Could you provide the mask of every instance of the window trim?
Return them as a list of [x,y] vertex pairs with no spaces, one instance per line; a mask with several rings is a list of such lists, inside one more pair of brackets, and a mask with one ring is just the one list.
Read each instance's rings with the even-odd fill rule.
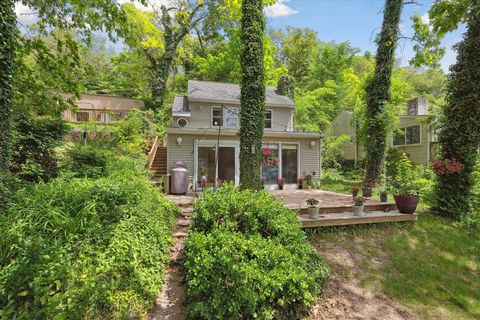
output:
[[[222,124],[220,127],[223,129],[238,129],[239,127],[239,122],[240,120],[238,114],[238,107],[225,107],[222,105],[212,105],[210,109],[210,127],[214,128],[218,128],[220,126],[217,126],[213,125],[213,115],[214,109],[221,109],[222,115]],[[235,112],[237,116],[236,125],[235,127],[228,127],[224,124],[226,124],[226,114],[225,109],[227,108]]]
[[[397,145],[393,143],[395,138],[393,135],[391,141],[391,146],[394,147],[404,147],[419,146],[423,145],[422,140],[423,129],[421,124],[414,124],[412,125],[408,125],[397,128],[396,130],[401,130],[403,129],[405,131],[404,144]],[[414,127],[417,126],[419,127],[419,143],[409,144],[406,143],[407,136],[406,133],[406,129],[410,127]]]
[[221,116],[222,122],[223,123],[219,126],[222,127],[223,129],[224,123],[224,117],[223,106],[217,105],[213,105],[211,106],[210,119],[210,126],[213,127],[217,128],[220,127],[215,125],[214,124],[214,110],[216,109],[220,109],[222,114]]
[[264,120],[264,129],[267,130],[273,130],[273,110],[271,109],[265,109],[265,112],[264,113],[270,112],[271,115],[270,120],[270,128],[265,127],[265,123],[266,117]]

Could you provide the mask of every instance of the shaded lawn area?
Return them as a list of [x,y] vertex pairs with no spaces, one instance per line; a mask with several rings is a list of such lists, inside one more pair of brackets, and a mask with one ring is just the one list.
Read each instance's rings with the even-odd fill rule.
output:
[[[347,227],[332,229],[318,229],[310,238],[311,242],[321,254],[334,250],[339,250],[347,253],[348,259],[354,260],[354,277],[358,279],[363,287],[368,291],[385,296],[406,306],[421,319],[480,319],[480,234],[458,227],[452,221],[425,213],[421,213],[416,223]],[[352,273],[352,263],[340,264],[335,260],[335,266],[341,277]],[[352,281],[346,276],[345,281]]]

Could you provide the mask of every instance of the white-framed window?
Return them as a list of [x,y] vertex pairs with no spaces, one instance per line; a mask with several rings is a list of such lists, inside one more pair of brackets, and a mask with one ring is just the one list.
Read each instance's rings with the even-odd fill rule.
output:
[[409,145],[420,144],[421,139],[420,135],[421,135],[420,125],[415,125],[407,127],[401,128],[400,128],[394,132],[393,141],[393,145],[396,146]]
[[273,128],[272,127],[272,110],[265,110],[265,117],[264,128],[269,129]]
[[238,111],[237,113],[238,108],[234,107],[218,107],[214,106],[216,107],[212,107],[212,126],[220,126],[226,128],[238,128]]
[[212,126],[223,126],[223,108],[221,107],[212,107]]

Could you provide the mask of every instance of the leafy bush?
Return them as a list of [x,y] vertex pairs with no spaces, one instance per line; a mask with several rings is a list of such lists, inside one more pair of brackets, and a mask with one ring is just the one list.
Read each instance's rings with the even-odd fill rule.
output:
[[211,319],[292,319],[301,317],[324,286],[328,275],[328,268],[316,251],[308,244],[298,222],[296,213],[286,208],[271,195],[265,191],[257,192],[248,190],[238,191],[230,183],[217,191],[206,191],[194,206],[192,228],[186,243],[184,264],[188,290],[187,295],[189,302],[188,312],[192,318]]
[[66,126],[62,120],[46,116],[41,116],[21,115],[15,120],[14,140],[11,165],[11,171],[19,176],[22,180],[34,182],[41,180],[47,181],[57,175],[57,160],[53,149],[60,144],[60,139],[66,132]]
[[[172,242],[171,233],[177,208],[161,196],[146,180],[147,172],[132,169],[140,166],[129,165],[127,169],[97,180],[60,177],[47,184],[28,185],[14,195],[10,210],[0,217],[0,232],[2,236],[0,243],[0,319],[93,319],[145,318],[162,286],[163,279],[162,275],[168,262],[168,254]],[[121,157],[123,163],[133,161]]]
[[395,179],[391,182],[393,194],[400,195],[419,195],[422,189],[422,185],[419,181],[419,176],[417,170],[414,169],[411,162],[406,154],[403,154],[400,160],[397,164],[396,169],[396,174]]
[[123,151],[132,154],[137,154],[146,152],[149,148],[149,142],[153,139],[156,134],[156,128],[153,122],[151,113],[138,110],[134,110],[130,112],[122,119],[115,124],[114,129],[119,139]]
[[103,151],[91,146],[76,145],[72,148],[67,151],[68,159],[68,169],[73,172],[76,177],[82,177],[97,178],[102,176],[106,174],[107,168],[107,157],[104,151]]
[[341,147],[347,142],[351,142],[352,138],[346,134],[341,136],[328,136],[323,139],[322,154],[322,159],[324,168],[340,168],[343,156]]

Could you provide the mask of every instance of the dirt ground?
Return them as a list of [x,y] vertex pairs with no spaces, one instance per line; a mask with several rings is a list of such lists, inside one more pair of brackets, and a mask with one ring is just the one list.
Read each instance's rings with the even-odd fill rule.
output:
[[[364,240],[358,237],[352,237],[352,239],[343,239],[333,245],[330,240],[317,236],[312,236],[311,243],[329,263],[331,270],[330,280],[325,292],[312,307],[311,315],[304,320],[326,320],[365,319],[391,320],[418,319],[415,314],[402,304],[385,296],[378,281],[372,280],[374,276],[366,274],[383,267],[388,258],[378,252],[373,259],[368,253],[368,249],[362,245]],[[370,279],[368,289],[365,284],[365,279]],[[382,241],[380,238],[374,241]],[[365,268],[367,262],[369,267]]]

